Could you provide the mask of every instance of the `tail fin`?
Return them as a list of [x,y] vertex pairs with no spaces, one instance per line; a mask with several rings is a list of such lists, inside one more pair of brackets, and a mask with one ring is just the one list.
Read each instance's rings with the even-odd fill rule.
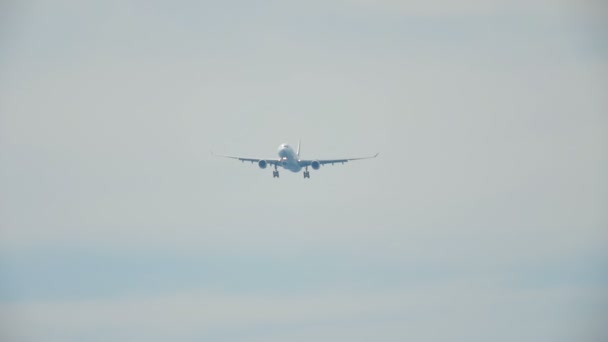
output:
[[300,149],[301,143],[301,139],[300,138],[298,142],[297,153],[298,158],[300,155]]

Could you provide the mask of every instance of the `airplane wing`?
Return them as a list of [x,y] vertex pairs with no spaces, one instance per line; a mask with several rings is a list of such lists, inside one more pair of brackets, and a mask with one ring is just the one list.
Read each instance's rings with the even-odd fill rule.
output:
[[321,165],[330,164],[335,165],[333,164],[339,163],[343,164],[350,161],[366,159],[371,159],[375,158],[380,154],[378,153],[374,154],[376,155],[365,157],[352,158],[338,159],[316,160],[300,160],[300,165],[303,167],[307,166],[311,166],[314,162],[318,162]]
[[261,160],[265,160],[268,164],[273,165],[278,165],[279,161],[275,159],[267,159],[251,158],[247,158],[235,156],[224,155],[220,155],[216,154],[211,151],[211,154],[218,157],[229,158],[238,160],[242,162],[246,162],[257,163]]

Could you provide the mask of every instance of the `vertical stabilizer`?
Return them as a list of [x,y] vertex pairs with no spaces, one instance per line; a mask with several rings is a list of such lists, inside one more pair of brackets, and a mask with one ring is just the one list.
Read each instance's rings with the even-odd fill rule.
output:
[[298,158],[300,155],[300,149],[301,143],[301,139],[300,138],[298,142],[297,153]]

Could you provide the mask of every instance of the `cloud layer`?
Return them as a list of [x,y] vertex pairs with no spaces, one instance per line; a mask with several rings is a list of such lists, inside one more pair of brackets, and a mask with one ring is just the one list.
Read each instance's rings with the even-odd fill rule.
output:
[[[607,336],[598,319],[606,314],[606,225],[607,183],[606,54],[601,5],[567,1],[553,2],[468,1],[455,3],[342,1],[270,4],[187,2],[173,4],[106,2],[94,4],[32,1],[9,5],[12,19],[3,23],[0,99],[0,338],[7,341],[156,340],[296,341],[303,340],[530,340],[539,341],[604,340]],[[255,166],[210,157],[209,151],[273,159],[278,144],[301,139],[304,158],[333,158],[381,153],[379,159],[323,168],[309,179],[283,171],[280,182]]]

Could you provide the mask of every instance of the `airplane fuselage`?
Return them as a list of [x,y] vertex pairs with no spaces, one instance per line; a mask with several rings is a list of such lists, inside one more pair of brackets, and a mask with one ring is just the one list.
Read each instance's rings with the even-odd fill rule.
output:
[[302,168],[299,161],[299,157],[292,147],[287,144],[282,144],[279,146],[278,153],[280,162],[280,166],[281,166],[285,169],[296,173],[301,171]]

